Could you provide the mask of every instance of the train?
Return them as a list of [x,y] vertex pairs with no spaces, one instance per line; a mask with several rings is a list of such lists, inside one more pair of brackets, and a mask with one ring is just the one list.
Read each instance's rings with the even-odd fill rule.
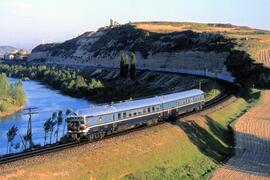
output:
[[74,140],[87,139],[91,141],[94,140],[101,139],[106,136],[125,131],[142,126],[149,126],[154,125],[162,121],[165,121],[173,117],[193,111],[198,111],[202,109],[205,102],[205,93],[199,89],[194,89],[185,91],[168,94],[154,97],[136,100],[132,100],[111,104],[101,105],[81,110],[77,113],[68,116],[66,120],[67,124],[67,137]]

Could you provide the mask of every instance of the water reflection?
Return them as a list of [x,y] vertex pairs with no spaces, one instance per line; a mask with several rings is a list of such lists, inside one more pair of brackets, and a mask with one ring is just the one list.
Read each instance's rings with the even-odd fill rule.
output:
[[[37,112],[38,110],[39,114],[33,115],[33,119],[32,124],[33,128],[32,133],[33,131],[33,140],[35,144],[39,144],[44,145],[44,132],[43,125],[46,120],[52,115],[52,113],[57,111],[62,110],[64,115],[67,109],[70,108],[74,110],[76,113],[79,109],[83,109],[88,107],[94,103],[83,99],[72,98],[68,96],[60,94],[59,91],[52,90],[43,85],[36,81],[24,81],[23,83],[25,91],[27,95],[27,103],[26,107],[38,107]],[[22,114],[25,113],[21,111],[11,116],[3,118],[0,118],[0,154],[2,155],[6,153],[7,149],[7,141],[6,134],[8,130],[11,126],[15,124],[19,129],[19,133],[21,136],[25,135],[27,130],[28,116]],[[19,136],[17,136],[14,141],[14,143],[22,142]],[[59,137],[61,137],[63,133],[63,126],[61,126],[59,132]],[[12,149],[12,152],[16,152],[21,150],[23,147],[21,144],[21,148],[17,150]],[[14,82],[18,79],[9,79]],[[47,142],[49,142],[49,133],[48,135]],[[55,137],[53,134],[53,141],[55,141]]]

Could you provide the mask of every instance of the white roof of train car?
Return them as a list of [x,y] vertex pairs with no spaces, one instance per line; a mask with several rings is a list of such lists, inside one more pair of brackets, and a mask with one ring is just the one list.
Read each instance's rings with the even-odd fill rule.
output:
[[152,106],[168,102],[186,98],[189,97],[200,95],[202,95],[204,92],[198,89],[192,89],[194,90],[190,90],[171,94],[149,98],[144,99],[127,101],[114,104],[110,105],[96,106],[89,108],[80,110],[77,115],[93,116],[97,116],[105,114],[109,114],[124,111],[133,110],[131,109],[136,109],[148,106]]

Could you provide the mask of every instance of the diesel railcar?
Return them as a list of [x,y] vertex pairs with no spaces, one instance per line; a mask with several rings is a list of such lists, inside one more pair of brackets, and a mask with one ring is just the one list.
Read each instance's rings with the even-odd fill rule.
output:
[[202,109],[205,102],[204,92],[198,89],[195,89],[186,91],[175,93],[149,98],[144,99],[127,101],[118,103],[111,105],[96,106],[94,107],[79,111],[76,115],[72,115],[67,118],[68,133],[68,137],[74,139],[86,138],[90,140],[100,139],[107,135],[124,131],[141,126],[146,125],[150,126],[156,124],[160,121],[166,120],[170,117],[180,115],[185,113]]

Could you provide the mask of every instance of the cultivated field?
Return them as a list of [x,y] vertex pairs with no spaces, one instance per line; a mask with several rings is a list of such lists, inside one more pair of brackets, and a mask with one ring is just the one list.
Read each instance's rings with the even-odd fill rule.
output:
[[259,51],[256,57],[257,60],[262,63],[268,66],[270,66],[270,49],[267,49]]
[[214,24],[192,23],[162,22],[139,22],[135,24],[137,28],[146,30],[159,33],[165,33],[178,32],[190,30],[197,32],[203,32],[220,33],[224,35],[225,37],[233,39],[236,44],[236,49],[245,51],[256,61],[261,63],[265,63],[269,65],[269,58],[270,36],[270,32],[263,30],[255,29],[247,27],[236,26],[228,24]]
[[270,147],[270,108],[269,104],[270,100],[270,91],[266,91],[259,105],[255,108],[254,108],[239,119],[235,126],[235,139],[236,141],[235,154],[228,162],[224,167],[220,169],[214,174],[213,179],[270,179],[270,155],[269,151]]
[[226,126],[238,117],[255,103],[259,96],[253,93],[249,97],[236,99],[232,98],[224,104],[202,113],[199,115],[190,116],[172,123],[167,123],[162,125],[149,128],[141,131],[133,132],[127,135],[105,140],[78,148],[67,150],[43,157],[37,157],[30,160],[26,160],[3,166],[0,167],[0,179],[85,179],[208,179],[212,174],[214,170],[221,166],[231,152],[231,140],[230,131]]
[[136,23],[137,28],[143,29],[154,32],[170,32],[181,31],[192,30],[198,32],[226,32],[237,33],[242,32],[247,33],[251,33],[255,31],[255,29],[252,29],[244,27],[235,26],[228,24],[221,25],[213,24],[194,23],[186,22],[140,22]]

